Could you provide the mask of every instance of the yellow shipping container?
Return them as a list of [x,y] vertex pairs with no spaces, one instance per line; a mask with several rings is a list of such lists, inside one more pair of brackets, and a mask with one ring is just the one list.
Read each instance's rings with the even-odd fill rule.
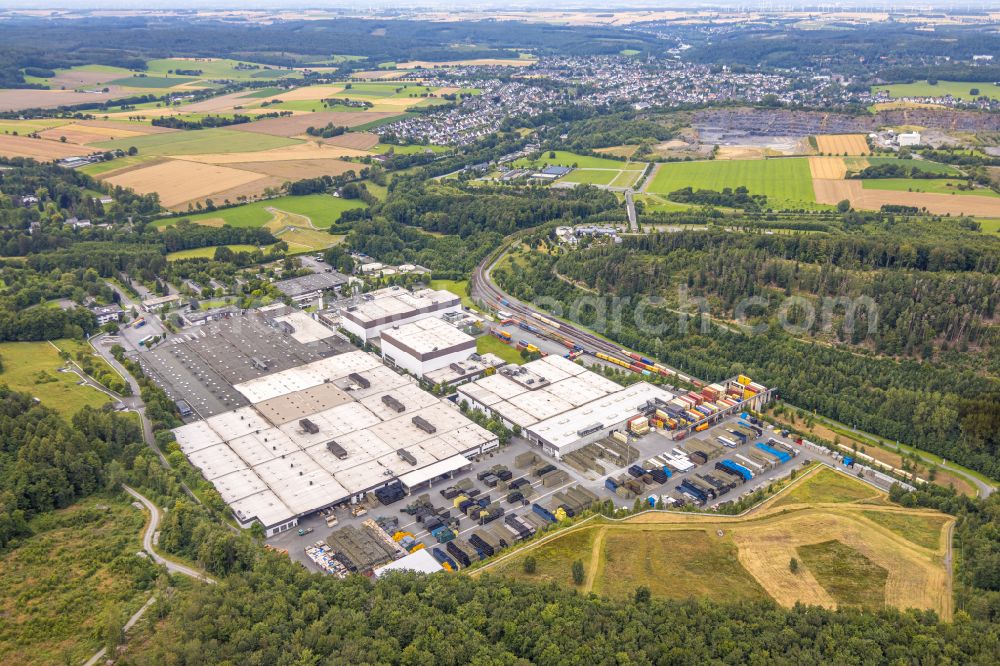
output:
[[558,507],[553,514],[557,521],[565,521],[568,517],[565,511],[560,507]]
[[752,382],[751,378],[744,375],[738,375],[737,381],[740,385],[745,386]]
[[467,499],[468,499],[467,496],[463,495],[459,495],[454,498],[453,503],[454,508],[458,508],[461,503]]
[[743,400],[747,400],[755,396],[757,394],[753,391],[748,389],[745,389],[743,393]]

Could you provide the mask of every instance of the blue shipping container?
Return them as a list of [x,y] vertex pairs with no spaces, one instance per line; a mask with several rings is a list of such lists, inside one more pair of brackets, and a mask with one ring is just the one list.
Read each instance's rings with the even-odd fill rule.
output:
[[790,455],[782,451],[780,451],[760,442],[756,443],[756,447],[777,457],[783,462],[787,462],[791,459]]
[[721,462],[725,467],[739,474],[745,481],[749,481],[753,478],[753,474],[745,467],[736,463],[730,459],[726,459]]
[[613,492],[617,489],[618,485],[613,479],[609,477],[605,482],[605,488]]

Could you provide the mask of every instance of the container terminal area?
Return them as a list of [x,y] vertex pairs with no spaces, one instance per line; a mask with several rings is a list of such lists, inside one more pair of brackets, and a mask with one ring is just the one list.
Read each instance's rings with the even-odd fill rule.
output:
[[[374,498],[356,505],[344,504],[299,520],[298,528],[268,538],[269,547],[284,551],[310,569],[343,575],[350,571],[366,572],[425,549],[442,568],[458,569],[491,556],[549,525],[608,499],[621,508],[632,508],[637,498],[644,504],[669,508],[688,504],[707,508],[735,500],[786,475],[809,461],[826,457],[824,453],[809,449],[773,430],[735,414],[694,435],[676,442],[667,431],[651,428],[638,435],[625,430],[577,449],[576,453],[558,461],[522,437],[514,437],[509,445],[471,457],[471,467],[400,498]],[[369,556],[350,556],[341,544],[357,542],[362,535],[373,545]],[[374,544],[390,542],[400,547],[376,548]]]

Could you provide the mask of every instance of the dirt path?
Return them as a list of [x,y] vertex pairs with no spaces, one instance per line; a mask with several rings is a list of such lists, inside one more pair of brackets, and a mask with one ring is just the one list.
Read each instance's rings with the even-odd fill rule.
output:
[[[264,209],[274,217],[264,226],[275,233],[279,233],[289,227],[295,227],[306,228],[312,230],[320,230],[313,225],[311,218],[304,215],[287,212],[274,207],[267,207]],[[298,222],[300,220],[305,222]]]
[[586,594],[592,590],[598,571],[603,568],[601,560],[606,536],[607,528],[601,528],[595,536],[591,550],[590,564],[583,587],[583,593]]

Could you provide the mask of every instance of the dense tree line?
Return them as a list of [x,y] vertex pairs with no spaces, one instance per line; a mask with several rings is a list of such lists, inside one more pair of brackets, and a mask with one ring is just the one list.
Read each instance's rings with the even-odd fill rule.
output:
[[544,298],[548,308],[559,302],[565,315],[682,370],[714,382],[744,372],[766,385],[780,389],[781,396],[794,404],[891,439],[912,444],[996,477],[1000,475],[1000,445],[989,432],[978,426],[977,415],[981,409],[1000,411],[1000,402],[983,397],[1000,385],[995,377],[982,376],[980,366],[969,367],[962,354],[933,363],[871,355],[845,348],[800,340],[773,322],[765,323],[763,331],[753,335],[731,326],[714,325],[691,307],[684,308],[689,314],[669,308],[653,306],[633,298],[622,301],[584,291],[563,280],[553,279],[557,259],[537,253],[522,257],[515,270],[499,267],[493,275],[511,294],[529,300]]
[[104,487],[108,480],[110,468],[129,445],[140,441],[141,435],[136,421],[110,412],[85,407],[68,423],[51,409],[42,406],[29,395],[13,391],[0,384],[0,549],[14,538],[28,534],[27,521],[36,514],[67,506],[76,500]]
[[931,612],[884,610],[868,612],[852,609],[833,611],[804,605],[785,610],[765,601],[723,605],[706,602],[647,600],[646,595],[619,601],[583,596],[551,586],[537,586],[488,577],[479,580],[460,575],[397,574],[374,582],[356,575],[344,580],[310,574],[281,556],[263,556],[252,571],[230,577],[217,586],[203,586],[177,600],[149,643],[126,655],[125,663],[187,663],[202,662],[366,664],[547,664],[802,663],[902,663],[991,664],[999,647],[997,625],[968,619],[945,625]]
[[666,196],[669,200],[681,203],[700,205],[719,206],[755,211],[767,208],[767,195],[751,195],[746,187],[741,186],[736,188],[725,188],[721,191],[705,189],[694,190],[690,186],[671,192]]
[[[953,545],[960,558],[959,566],[955,567],[955,584],[956,608],[974,617],[1000,623],[1000,535],[1000,494],[994,494],[985,499],[970,497],[956,493],[953,489],[935,485],[924,485],[910,493],[897,486],[892,487],[889,498],[905,506],[932,508],[958,517]],[[990,419],[995,439],[1000,428],[1000,411],[983,412],[981,418]],[[992,407],[1000,403],[1000,398],[992,398]],[[983,401],[982,407],[987,408],[991,406],[988,401]]]

